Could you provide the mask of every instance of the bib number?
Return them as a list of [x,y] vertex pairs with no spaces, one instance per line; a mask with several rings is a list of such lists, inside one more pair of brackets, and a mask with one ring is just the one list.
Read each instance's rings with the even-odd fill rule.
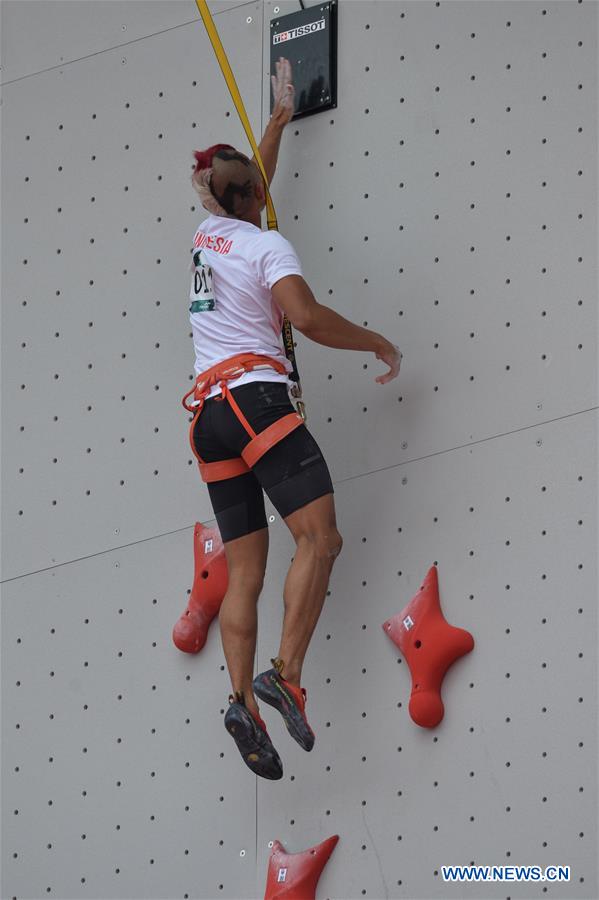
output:
[[212,269],[208,263],[202,250],[197,250],[193,257],[193,264],[195,268],[193,279],[190,312],[195,313],[214,310],[216,306],[216,301],[214,293]]

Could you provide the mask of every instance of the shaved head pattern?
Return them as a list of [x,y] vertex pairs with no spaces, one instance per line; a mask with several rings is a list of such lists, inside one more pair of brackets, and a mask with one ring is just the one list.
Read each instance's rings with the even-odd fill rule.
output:
[[[242,217],[248,213],[254,202],[254,186],[262,181],[261,173],[248,157],[229,145],[215,145],[204,152],[195,151],[195,156],[197,163],[192,179],[194,186],[202,198],[204,206],[212,211],[235,218]],[[210,190],[211,197],[206,197],[206,187]],[[212,197],[216,203],[211,202]]]
[[234,215],[242,215],[246,212],[251,204],[254,186],[257,182],[256,171],[247,157],[235,150],[223,149],[214,154],[213,161],[212,192],[223,208],[228,212]]

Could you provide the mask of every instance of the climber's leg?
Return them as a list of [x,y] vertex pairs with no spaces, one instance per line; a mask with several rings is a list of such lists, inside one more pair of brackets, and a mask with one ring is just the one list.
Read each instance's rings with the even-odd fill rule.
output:
[[284,591],[285,614],[278,656],[284,661],[283,677],[293,685],[300,686],[302,668],[307,649],[322,609],[334,561],[341,550],[343,540],[337,529],[333,493],[328,493],[285,517],[285,521],[292,533],[297,545],[296,552],[285,582]]
[[219,618],[223,648],[231,680],[233,691],[243,691],[247,708],[251,713],[257,713],[258,709],[252,689],[252,684],[257,628],[257,602],[263,586],[268,550],[268,528],[263,528],[224,543],[228,572],[228,587],[219,612]]
[[291,736],[308,752],[314,747],[315,737],[306,717],[307,691],[301,685],[301,674],[304,658],[323,605],[333,563],[342,546],[342,539],[336,527],[333,494],[329,492],[314,500],[284,518],[296,541],[297,549],[284,587],[285,616],[278,658],[272,658],[273,668],[258,674],[254,680],[254,693],[279,711]]
[[[285,618],[280,654],[284,661],[283,677],[298,686],[303,660],[322,607],[333,562],[341,547],[341,538],[336,527],[332,479],[319,445],[303,423],[265,453],[252,467],[252,473],[292,532],[297,544],[296,554],[284,590]],[[258,434],[273,422],[293,411],[285,384],[280,382],[253,382],[232,389],[231,393],[252,427]],[[247,433],[239,453],[250,439]]]

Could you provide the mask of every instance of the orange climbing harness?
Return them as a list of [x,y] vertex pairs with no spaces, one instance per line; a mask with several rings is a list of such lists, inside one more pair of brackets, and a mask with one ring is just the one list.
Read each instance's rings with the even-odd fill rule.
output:
[[[202,480],[206,482],[219,481],[249,472],[252,466],[273,446],[304,422],[302,416],[296,412],[285,415],[258,434],[254,431],[239,407],[228,386],[228,381],[234,380],[250,370],[264,368],[273,368],[282,374],[287,374],[284,365],[278,360],[269,356],[252,353],[241,353],[224,360],[198,375],[194,386],[182,399],[183,407],[194,414],[189,433],[190,444],[198,463]],[[241,452],[241,456],[214,462],[206,462],[198,455],[193,438],[194,428],[211,388],[219,382],[222,396],[214,398],[221,401],[226,398],[237,417],[249,435],[251,439]],[[193,404],[186,402],[193,393],[194,397]]]

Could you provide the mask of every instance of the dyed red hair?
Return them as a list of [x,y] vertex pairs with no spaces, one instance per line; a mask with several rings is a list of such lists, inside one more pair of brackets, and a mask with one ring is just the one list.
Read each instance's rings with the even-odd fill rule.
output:
[[229,149],[234,150],[235,148],[230,145],[224,144],[216,144],[203,151],[194,151],[194,156],[197,162],[195,172],[212,167],[211,166],[215,153],[222,149]]

